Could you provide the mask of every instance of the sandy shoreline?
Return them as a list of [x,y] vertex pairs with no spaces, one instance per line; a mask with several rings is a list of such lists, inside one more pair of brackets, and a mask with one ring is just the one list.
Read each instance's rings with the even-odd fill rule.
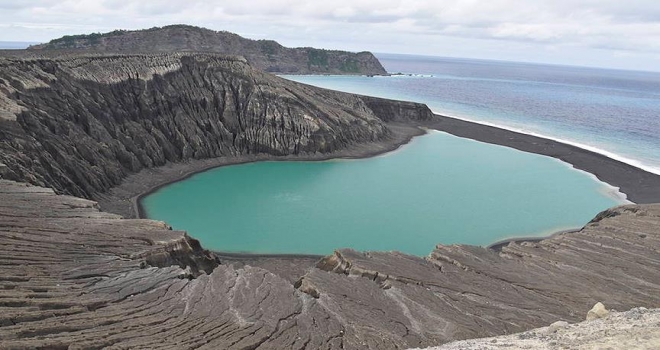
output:
[[554,236],[566,233],[576,232],[580,230],[580,228],[576,228],[574,229],[570,229],[562,230],[543,236],[514,237],[503,239],[489,245],[486,248],[497,251],[501,251],[502,248],[512,242],[520,243],[523,242],[537,242],[554,237]]
[[[102,209],[130,218],[147,218],[140,201],[144,197],[171,183],[180,181],[198,173],[222,166],[240,164],[258,161],[320,161],[341,158],[367,158],[393,151],[406,144],[414,137],[426,133],[422,128],[427,128],[474,140],[513,148],[523,151],[556,158],[595,176],[601,181],[618,188],[627,195],[628,200],[638,203],[651,203],[660,202],[660,175],[653,174],[595,152],[552,140],[499,128],[444,116],[436,115],[435,121],[417,125],[391,124],[392,137],[386,141],[355,146],[354,148],[330,154],[314,154],[278,157],[267,155],[249,155],[200,160],[171,164],[156,168],[146,169],[125,179],[121,185],[114,188],[106,194],[95,197]],[[217,252],[226,259],[239,261],[249,257],[251,261],[267,258],[268,254],[251,254],[224,252]],[[492,243],[487,247],[497,250],[510,242],[537,241],[553,235],[541,237],[514,237]],[[287,254],[280,256],[270,256],[278,259],[313,258],[307,255]]]
[[139,200],[144,197],[171,183],[177,182],[199,173],[223,166],[242,164],[259,161],[322,161],[334,159],[354,159],[367,158],[393,151],[406,144],[414,137],[427,133],[421,126],[391,123],[387,125],[392,133],[388,140],[356,145],[352,148],[326,154],[310,154],[283,156],[274,156],[266,154],[232,156],[208,159],[194,160],[178,163],[169,163],[161,167],[145,169],[129,176],[118,186],[103,194],[96,195],[93,199],[98,202],[102,210],[121,215],[126,218],[147,218]]
[[627,199],[637,204],[656,203],[660,202],[660,175],[654,174],[598,153],[560,142],[544,138],[454,118],[436,115],[437,120],[424,126],[454,135],[479,141],[513,148],[531,153],[553,157],[571,165],[575,168],[596,176],[599,180],[619,189],[619,191],[627,195]]

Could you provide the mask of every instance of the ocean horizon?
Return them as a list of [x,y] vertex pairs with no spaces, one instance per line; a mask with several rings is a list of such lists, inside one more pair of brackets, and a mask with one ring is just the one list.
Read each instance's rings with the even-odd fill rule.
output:
[[[383,57],[388,58],[393,58],[398,57],[406,59],[427,60],[435,60],[439,59],[446,60],[453,60],[470,61],[488,63],[494,63],[511,64],[537,66],[549,66],[556,67],[599,70],[627,72],[650,73],[655,73],[660,74],[660,68],[657,70],[631,69],[627,68],[618,68],[607,66],[593,66],[574,64],[564,64],[547,62],[533,61],[500,60],[496,59],[481,58],[437,55],[399,53],[383,52],[371,52],[381,61]],[[403,73],[401,72],[388,72],[388,73],[392,74]]]
[[31,42],[9,41],[0,41],[0,49],[16,50],[25,49],[32,45],[35,45],[40,43],[38,42]]
[[[656,72],[518,62],[413,55],[376,53],[376,55],[389,73],[401,75],[369,77],[363,76],[340,76],[280,75],[284,78],[320,87],[372,96],[425,103],[436,114],[544,138],[571,145],[600,154],[655,174],[660,174],[660,140],[655,135],[660,134],[660,72]],[[521,102],[518,92],[524,92],[524,108],[515,107]],[[548,113],[549,108],[561,106],[561,113]],[[452,82],[455,91],[447,93]],[[499,98],[487,98],[495,92]],[[599,123],[605,123],[606,128],[598,128]],[[475,88],[479,91],[470,94],[470,88]],[[565,91],[576,92],[576,97]]]

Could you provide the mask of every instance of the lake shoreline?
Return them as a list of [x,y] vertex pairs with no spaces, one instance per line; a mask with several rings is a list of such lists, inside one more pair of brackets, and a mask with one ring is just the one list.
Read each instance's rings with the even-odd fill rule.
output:
[[[196,174],[222,166],[242,164],[260,161],[322,161],[334,159],[356,159],[373,157],[397,150],[401,146],[408,144],[415,137],[425,134],[427,128],[478,141],[512,148],[531,153],[552,157],[572,165],[576,169],[584,171],[595,176],[598,180],[617,188],[630,200],[641,203],[649,203],[660,202],[660,176],[582,148],[535,136],[436,114],[434,121],[415,125],[401,124],[388,124],[393,134],[388,140],[362,145],[356,145],[350,149],[328,154],[315,154],[275,157],[268,155],[248,155],[201,160],[166,165],[158,168],[146,169],[139,173],[131,175],[122,184],[111,190],[109,194],[101,195],[95,198],[103,209],[131,218],[147,218],[141,199],[165,186],[188,178]],[[514,237],[492,243],[488,247],[501,247],[511,242],[538,241],[566,231],[561,231],[547,236],[533,237]],[[256,259],[272,255],[230,252],[217,252],[228,260],[240,260],[247,257]],[[306,254],[283,254],[278,258],[285,259],[311,256]]]
[[357,144],[348,149],[324,154],[319,153],[282,156],[275,156],[267,154],[243,155],[194,160],[177,163],[168,163],[160,167],[145,169],[135,174],[129,175],[123,182],[106,193],[97,195],[93,198],[103,210],[117,214],[127,218],[148,219],[143,206],[141,204],[141,199],[170,184],[184,180],[196,174],[224,166],[244,164],[261,161],[324,161],[336,159],[359,159],[375,157],[394,151],[410,142],[414,137],[424,135],[427,131],[420,125],[416,125],[397,123],[387,123],[391,133],[389,138],[381,141],[364,144]]
[[595,152],[568,144],[549,139],[482,124],[436,114],[436,120],[424,125],[428,128],[449,133],[456,136],[483,142],[512,148],[526,152],[551,157],[572,165],[575,169],[584,171],[595,176],[598,180],[618,189],[621,193],[625,194],[629,201],[639,204],[660,203],[660,175],[655,174]]

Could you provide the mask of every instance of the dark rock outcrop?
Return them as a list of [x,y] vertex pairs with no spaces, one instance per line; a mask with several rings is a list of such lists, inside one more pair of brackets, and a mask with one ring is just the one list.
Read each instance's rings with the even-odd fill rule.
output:
[[173,52],[177,51],[214,52],[223,54],[244,56],[253,67],[267,72],[297,74],[333,74],[386,75],[387,73],[375,56],[369,52],[354,53],[345,51],[317,49],[309,47],[301,48],[287,48],[272,40],[251,40],[232,33],[184,25],[173,25],[160,28],[134,31],[119,30],[102,34],[67,36],[57,39],[45,44],[31,46],[30,50],[81,50],[99,52],[126,53],[143,52]]
[[322,89],[289,81],[254,69],[241,58],[211,54],[174,53],[141,55],[66,55],[49,57],[31,54],[0,58],[0,160],[2,177],[53,188],[57,191],[87,198],[116,186],[129,174],[170,162],[261,153],[275,156],[297,154],[329,153],[363,143],[387,140],[391,136],[386,121],[392,120],[394,111],[407,111],[404,118],[422,120],[434,117],[425,105],[364,97]]
[[330,349],[392,349],[435,345],[454,340],[499,335],[528,330],[560,320],[580,321],[595,302],[601,301],[613,309],[625,310],[634,306],[657,307],[660,303],[660,205],[632,205],[612,209],[579,232],[563,234],[535,243],[510,244],[498,252],[471,246],[438,246],[426,259],[397,253],[359,253],[348,250],[340,251],[309,267],[302,278],[293,283],[286,272],[282,278],[274,260],[260,267],[218,261],[179,231],[171,231],[162,223],[149,220],[129,220],[97,210],[93,201],[55,194],[50,190],[0,179],[0,312],[0,348],[89,348]]
[[436,120],[434,114],[426,105],[418,103],[406,102],[390,100],[386,100],[381,98],[366,96],[361,96],[362,101],[381,119],[387,122],[399,122],[422,121],[429,121]]

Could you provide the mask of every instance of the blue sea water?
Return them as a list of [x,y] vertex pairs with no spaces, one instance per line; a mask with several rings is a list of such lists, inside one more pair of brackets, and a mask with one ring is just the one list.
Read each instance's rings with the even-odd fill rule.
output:
[[434,112],[551,138],[570,143],[595,151],[655,173],[660,173],[660,73],[616,70],[465,59],[386,54],[376,54],[388,72],[406,74],[386,77],[342,76],[285,76],[285,78],[326,88],[375,96],[426,103]]
[[37,42],[26,42],[6,41],[0,41],[0,49],[8,49],[12,50],[19,49],[25,49],[31,45],[40,44]]

